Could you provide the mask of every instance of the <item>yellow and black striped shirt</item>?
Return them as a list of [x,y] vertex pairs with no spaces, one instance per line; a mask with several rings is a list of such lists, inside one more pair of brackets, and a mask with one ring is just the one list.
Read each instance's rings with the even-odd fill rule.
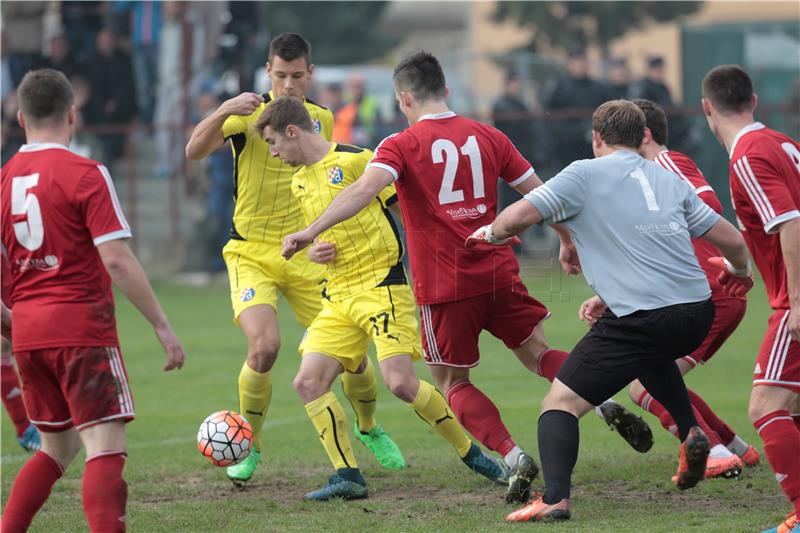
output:
[[[385,285],[406,284],[406,279],[402,263],[403,247],[394,221],[387,208],[397,200],[396,192],[392,184],[382,191],[377,198],[355,216],[334,226],[320,235],[318,240],[335,244],[336,257],[328,266],[328,280],[325,295],[333,301],[343,300],[375,287]],[[298,200],[307,224],[312,222],[324,211],[336,195],[359,178],[372,157],[372,151],[353,146],[333,143],[329,152],[323,159],[312,165],[298,167],[292,181],[292,191]]]
[[[263,95],[265,100],[250,116],[230,115],[222,126],[223,136],[231,141],[234,159],[234,195],[235,205],[231,230],[231,238],[242,240],[262,242],[280,245],[283,236],[298,231],[304,227],[302,214],[299,206],[292,196],[291,189],[292,176],[296,168],[270,155],[269,146],[254,129],[255,122],[267,105],[274,98],[272,92]],[[333,124],[333,114],[327,109],[306,98],[304,102],[317,131],[327,139],[331,139]]]

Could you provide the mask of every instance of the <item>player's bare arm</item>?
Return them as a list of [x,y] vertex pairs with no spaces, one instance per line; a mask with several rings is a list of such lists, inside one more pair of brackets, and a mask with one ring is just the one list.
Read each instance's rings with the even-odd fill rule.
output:
[[378,193],[393,182],[393,176],[388,172],[379,168],[371,167],[353,184],[343,189],[333,200],[319,217],[302,231],[288,235],[283,239],[282,256],[288,260],[296,253],[306,247],[323,232],[335,225],[353,216],[362,210],[376,197]]
[[167,359],[164,369],[166,371],[182,367],[185,359],[184,350],[159,303],[141,266],[125,241],[118,239],[97,245],[97,249],[102,261],[113,281],[125,295],[151,324],[167,355]]
[[185,150],[186,158],[194,160],[202,160],[224,144],[225,139],[222,131],[222,127],[226,119],[232,115],[248,116],[253,113],[264,100],[262,96],[247,92],[227,100],[215,111],[199,123],[194,129]]
[[779,230],[782,253],[786,267],[787,277],[787,288],[790,305],[790,313],[787,326],[791,337],[796,341],[800,341],[800,218],[794,218],[781,224]]

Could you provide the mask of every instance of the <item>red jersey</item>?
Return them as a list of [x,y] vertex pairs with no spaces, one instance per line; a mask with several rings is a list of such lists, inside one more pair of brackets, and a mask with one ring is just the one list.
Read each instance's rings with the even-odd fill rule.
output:
[[783,222],[800,216],[800,145],[790,137],[769,129],[757,122],[742,129],[732,143],[730,157],[730,180],[732,201],[739,225],[745,240],[764,281],[770,305],[774,309],[790,309],[787,286],[787,271],[783,258],[778,227]]
[[[656,156],[655,161],[664,168],[671,171],[690,184],[699,198],[721,216],[723,211],[722,206],[714,190],[708,183],[699,169],[689,156],[675,151],[666,150],[661,152]],[[723,291],[717,279],[721,269],[710,265],[707,260],[712,257],[718,257],[723,255],[714,245],[702,238],[695,238],[692,242],[699,264],[706,274],[712,293],[712,299],[732,298]],[[747,299],[743,297],[738,299]]]
[[0,181],[1,219],[3,252],[8,258],[11,269],[11,304],[13,308],[13,345],[15,351],[81,346],[106,346],[118,344],[110,279],[95,246],[111,240],[131,237],[131,232],[123,214],[107,169],[96,162],[73,153],[60,144],[26,144],[3,167]]
[[519,266],[511,247],[480,246],[469,249],[464,248],[464,240],[478,228],[491,222],[496,218],[497,200],[497,181],[499,177],[515,187],[534,174],[530,163],[524,159],[506,136],[492,127],[448,112],[422,117],[416,124],[401,132],[386,138],[378,147],[369,166],[382,168],[393,175],[405,224],[415,299],[420,304],[433,304],[469,298],[511,285],[518,279]]

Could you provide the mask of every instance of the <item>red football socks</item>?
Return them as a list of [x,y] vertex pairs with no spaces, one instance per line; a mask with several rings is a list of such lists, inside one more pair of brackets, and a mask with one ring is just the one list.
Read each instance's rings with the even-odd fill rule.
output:
[[775,476],[786,495],[794,506],[794,511],[800,513],[800,453],[800,433],[789,412],[785,410],[778,410],[766,415],[754,422],[754,426],[764,443],[764,450]]
[[716,432],[723,443],[730,443],[735,438],[736,434],[731,427],[727,425],[724,421],[720,419],[707,403],[696,393],[692,389],[687,389],[690,400],[693,406],[700,414],[703,420],[712,430]]
[[94,533],[124,532],[126,527],[125,520],[125,513],[127,497],[127,486],[122,477],[126,454],[122,453],[96,454],[87,459],[85,471],[83,477],[83,501],[84,511],[90,526],[90,530]]
[[27,414],[22,397],[21,387],[13,364],[2,364],[0,367],[0,389],[2,396],[2,401],[15,427],[17,436],[21,437],[30,423]]
[[501,419],[499,411],[489,398],[469,381],[461,381],[450,387],[446,394],[448,403],[463,427],[486,447],[505,456],[514,448],[515,444],[508,430]]
[[18,473],[14,481],[5,507],[3,511],[0,529],[5,533],[14,533],[26,531],[35,515],[49,497],[52,488],[55,483],[63,474],[63,468],[53,458],[41,451],[37,451],[25,464]]
[[568,352],[552,349],[548,349],[541,353],[538,359],[538,374],[552,383],[561,367],[569,355]]
[[[649,412],[658,418],[663,428],[678,438],[678,432],[677,427],[673,419],[665,408],[645,390],[641,395],[636,403],[641,407]],[[692,403],[692,407],[694,414],[699,426],[707,436],[712,447],[718,444],[722,444],[720,437],[708,424],[704,419],[700,411]]]

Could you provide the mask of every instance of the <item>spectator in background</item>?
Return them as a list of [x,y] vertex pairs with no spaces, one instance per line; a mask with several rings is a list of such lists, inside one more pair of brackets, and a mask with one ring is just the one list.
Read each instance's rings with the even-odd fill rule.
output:
[[[90,96],[84,118],[89,125],[119,126],[130,124],[134,119],[137,111],[133,73],[130,56],[117,45],[115,37],[110,29],[104,28],[96,36],[96,55],[92,61],[89,76]],[[103,153],[102,159],[110,164],[123,155],[125,134],[121,133],[105,133],[97,137]]]
[[363,76],[356,72],[352,72],[346,82],[346,103],[335,114],[334,128],[332,137],[334,141],[354,145],[373,148],[379,140],[375,138],[376,127],[380,119],[379,105],[377,100],[365,93],[365,82]]
[[131,1],[127,0],[117,0],[114,7],[115,12],[130,11],[131,15],[130,19],[133,66],[135,72],[136,86],[136,97],[141,121],[146,124],[152,124],[154,118],[158,70],[159,38],[161,30],[162,8],[160,0]]
[[673,101],[670,90],[664,82],[665,78],[664,58],[660,56],[650,56],[647,60],[647,65],[645,77],[633,84],[628,95],[630,100],[637,99],[647,99],[659,105],[663,108],[668,108],[673,106]]
[[61,1],[60,6],[61,18],[68,49],[76,61],[84,63],[94,57],[96,37],[104,25],[106,3],[101,1],[70,1]]
[[169,179],[177,176],[183,167],[184,159],[185,134],[183,130],[186,122],[186,111],[188,107],[186,99],[185,79],[184,34],[183,22],[186,11],[192,7],[189,2],[166,1],[160,4],[162,11],[162,20],[158,59],[158,85],[156,93],[156,104],[154,120],[156,127],[156,148],[158,156],[156,175],[161,178]]
[[48,2],[40,1],[21,2],[17,1],[0,2],[0,14],[4,28],[5,47],[2,52],[8,59],[8,66],[12,86],[16,88],[27,71],[38,68],[42,64],[43,28],[44,16],[47,10]]
[[76,76],[85,77],[85,65],[71,52],[69,42],[64,34],[60,34],[52,37],[50,45],[50,56],[44,60],[44,67],[53,69],[63,72],[70,80]]
[[12,89],[2,103],[2,123],[0,128],[1,142],[0,152],[3,166],[12,157],[25,142],[24,131],[19,125],[17,119],[18,103],[16,89]]
[[627,63],[627,59],[623,57],[617,57],[611,59],[609,63],[608,81],[607,88],[607,98],[610,100],[623,99],[627,99],[630,88],[630,80],[631,78]]
[[563,111],[568,116],[555,118],[550,129],[551,151],[553,158],[550,162],[551,167],[560,169],[576,159],[588,159],[593,157],[591,142],[591,116],[594,109],[607,100],[605,86],[589,76],[589,62],[584,50],[577,50],[570,54],[566,74],[546,82],[541,94],[542,107],[546,111]]
[[319,104],[328,109],[335,115],[339,109],[343,106],[343,92],[341,84],[336,82],[321,85],[318,95]]
[[[532,149],[534,144],[533,133],[533,122],[530,111],[522,99],[522,84],[519,74],[510,69],[506,75],[504,92],[495,101],[492,107],[492,120],[495,127],[506,135],[528,161],[533,162]],[[503,180],[498,180],[498,212],[522,197]]]

